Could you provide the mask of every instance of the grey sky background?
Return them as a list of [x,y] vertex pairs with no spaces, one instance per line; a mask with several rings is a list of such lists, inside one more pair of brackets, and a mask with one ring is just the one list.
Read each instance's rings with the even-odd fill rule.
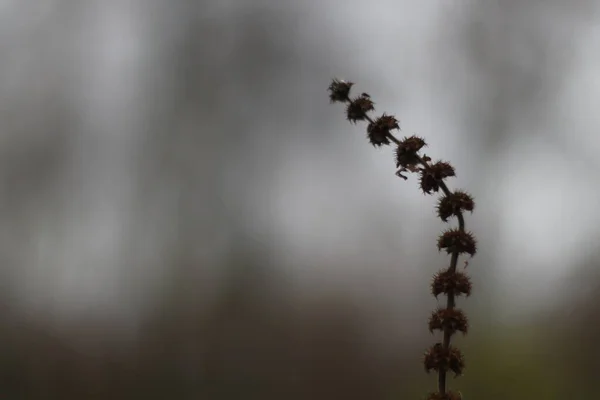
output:
[[364,125],[348,125],[340,105],[329,105],[326,90],[332,76],[349,79],[373,97],[378,111],[398,115],[404,135],[416,133],[428,139],[428,155],[452,161],[459,176],[448,184],[472,192],[478,207],[466,224],[478,234],[480,251],[468,266],[482,296],[470,307],[498,311],[496,318],[523,316],[545,306],[596,253],[600,194],[593,183],[600,167],[597,157],[599,116],[594,107],[600,93],[598,9],[592,0],[476,2],[356,1],[79,1],[58,0],[41,2],[6,1],[0,2],[0,113],[3,123],[0,156],[0,201],[3,289],[16,309],[53,320],[99,312],[133,325],[176,284],[174,265],[189,265],[194,292],[212,293],[228,278],[220,266],[239,242],[266,250],[279,276],[300,295],[321,295],[335,290],[348,293],[379,311],[372,318],[386,319],[393,306],[400,313],[425,300],[428,277],[448,261],[433,249],[441,227],[433,211],[436,198],[420,194],[413,176],[406,182],[396,178],[391,149],[373,150],[364,138]]

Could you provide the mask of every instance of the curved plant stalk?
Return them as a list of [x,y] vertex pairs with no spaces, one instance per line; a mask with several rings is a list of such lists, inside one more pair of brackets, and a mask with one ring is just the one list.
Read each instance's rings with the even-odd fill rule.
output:
[[391,145],[395,146],[396,175],[406,181],[408,172],[418,174],[420,187],[424,194],[442,193],[437,205],[437,215],[445,223],[454,216],[458,222],[458,227],[446,229],[439,237],[437,243],[438,251],[444,250],[450,257],[450,265],[436,273],[431,284],[431,292],[436,298],[443,293],[447,298],[446,306],[433,311],[429,319],[429,331],[441,331],[442,340],[430,347],[425,353],[423,360],[426,372],[436,371],[438,375],[437,391],[428,394],[427,400],[462,400],[461,392],[447,389],[447,376],[450,371],[457,376],[462,375],[465,365],[464,358],[460,350],[451,345],[451,337],[458,332],[466,334],[469,328],[467,317],[462,310],[456,307],[456,298],[462,295],[468,297],[471,293],[472,285],[467,273],[457,270],[459,256],[465,254],[472,256],[476,253],[477,242],[473,234],[465,229],[464,211],[472,212],[475,206],[472,195],[460,190],[450,191],[444,179],[455,176],[455,170],[449,163],[441,160],[434,162],[427,155],[419,153],[427,145],[424,139],[415,135],[399,139],[391,133],[395,130],[400,130],[399,121],[392,115],[383,114],[375,119],[367,114],[376,110],[369,94],[363,93],[359,96],[351,98],[350,94],[353,83],[334,78],[328,89],[331,103],[338,102],[346,104],[346,117],[352,123],[367,121],[367,138],[374,147]]

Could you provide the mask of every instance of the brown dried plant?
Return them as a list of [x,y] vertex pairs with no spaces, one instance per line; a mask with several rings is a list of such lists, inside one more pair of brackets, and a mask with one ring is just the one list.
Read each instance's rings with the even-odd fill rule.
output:
[[375,111],[374,103],[369,95],[364,93],[356,97],[349,97],[354,83],[334,78],[328,89],[331,103],[338,102],[346,104],[346,117],[352,123],[367,121],[367,137],[370,143],[376,147],[395,145],[396,176],[407,180],[406,172],[418,174],[420,187],[424,194],[442,193],[437,204],[437,215],[446,224],[451,217],[457,217],[458,227],[445,230],[439,237],[437,243],[438,251],[444,250],[451,256],[450,265],[435,274],[431,284],[431,292],[437,298],[441,293],[447,296],[446,306],[433,311],[429,319],[429,331],[441,331],[443,339],[429,348],[425,353],[423,360],[426,372],[436,371],[438,375],[438,390],[428,394],[427,400],[462,400],[461,392],[447,389],[447,376],[450,371],[457,376],[462,375],[465,365],[464,358],[460,350],[451,345],[451,338],[456,332],[467,333],[469,328],[467,317],[463,311],[456,307],[456,298],[462,295],[468,297],[471,293],[472,284],[465,271],[457,271],[459,255],[466,254],[473,256],[476,252],[477,242],[473,234],[465,229],[464,212],[474,210],[474,201],[472,196],[461,190],[450,191],[444,180],[455,175],[455,170],[449,163],[441,160],[432,162],[430,157],[419,152],[427,145],[424,139],[415,135],[399,139],[391,133],[395,130],[400,130],[399,121],[392,115],[383,114],[376,118],[371,118],[367,113]]

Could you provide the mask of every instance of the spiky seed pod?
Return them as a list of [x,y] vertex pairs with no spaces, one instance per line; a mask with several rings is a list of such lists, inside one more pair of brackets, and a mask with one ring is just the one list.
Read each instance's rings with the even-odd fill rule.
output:
[[469,277],[465,273],[458,271],[452,271],[449,269],[444,269],[434,275],[431,285],[431,289],[432,293],[436,298],[441,294],[457,296],[464,295],[467,297],[471,296],[472,284]]
[[476,240],[472,233],[464,231],[460,229],[450,229],[443,232],[438,239],[438,249],[440,250],[445,249],[448,254],[456,252],[460,254],[467,253],[473,256],[476,252]]
[[452,335],[456,332],[459,331],[466,335],[468,328],[468,321],[466,316],[462,310],[454,308],[450,309],[440,308],[438,310],[434,311],[430,317],[429,324],[429,329],[432,334],[434,330],[447,331]]
[[430,169],[435,178],[440,180],[444,179],[448,177],[455,177],[455,172],[454,168],[448,162],[440,161],[435,162],[437,163],[432,164]]
[[362,95],[358,97],[351,100],[347,107],[346,111],[347,115],[347,119],[351,122],[355,123],[360,120],[367,120],[367,113],[370,111],[374,111],[374,103],[369,96],[363,93]]
[[372,122],[368,124],[367,131],[368,137],[371,144],[376,147],[390,144],[389,138],[391,130],[395,129],[399,129],[398,120],[393,116],[384,114]]
[[473,197],[463,191],[457,190],[452,193],[448,196],[445,195],[440,198],[437,205],[438,216],[445,222],[452,216],[457,216],[465,211],[473,211],[475,206]]
[[354,83],[338,79],[333,79],[333,80],[328,89],[329,93],[330,103],[338,102],[344,102],[348,100],[350,91]]
[[456,376],[462,375],[465,365],[463,356],[459,349],[452,346],[445,348],[441,343],[437,343],[426,351],[424,357],[424,366],[427,373],[433,370],[437,372],[441,371],[446,372],[450,370],[454,372]]
[[461,392],[453,391],[448,391],[444,394],[442,394],[438,392],[434,392],[429,394],[427,398],[427,400],[462,400],[462,396]]
[[421,169],[420,186],[422,190],[425,194],[430,194],[439,190],[441,181],[446,178],[455,176],[455,172],[453,167],[449,163],[441,161],[438,161],[430,166],[430,168],[426,169],[425,168]]
[[409,168],[414,166],[418,164],[419,162],[418,152],[424,147],[428,146],[427,145],[424,139],[415,135],[409,137],[405,137],[398,146],[396,150],[396,167]]

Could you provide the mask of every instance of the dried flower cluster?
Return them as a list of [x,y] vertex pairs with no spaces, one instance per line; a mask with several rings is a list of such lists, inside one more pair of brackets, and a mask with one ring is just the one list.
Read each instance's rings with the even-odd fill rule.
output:
[[419,152],[427,145],[424,139],[415,135],[399,140],[391,132],[400,129],[398,120],[394,116],[385,114],[373,119],[367,114],[375,110],[374,103],[369,95],[365,93],[353,98],[349,96],[354,83],[334,79],[329,87],[330,102],[346,103],[346,118],[352,123],[359,121],[368,121],[367,138],[374,147],[395,144],[396,175],[406,180],[406,173],[418,174],[420,188],[424,194],[442,193],[437,205],[437,214],[445,224],[452,216],[458,219],[458,227],[445,230],[437,240],[438,251],[444,250],[451,256],[450,265],[435,274],[431,284],[431,292],[437,298],[441,293],[447,296],[446,307],[435,310],[431,315],[429,321],[429,331],[441,331],[442,340],[428,349],[425,353],[423,362],[427,372],[432,370],[438,372],[438,390],[428,395],[427,400],[461,400],[461,393],[447,389],[446,380],[447,373],[451,371],[457,376],[462,375],[465,365],[464,358],[460,350],[450,345],[451,338],[456,332],[467,333],[469,326],[467,318],[463,311],[456,307],[456,298],[462,295],[468,297],[471,293],[471,281],[465,272],[456,270],[460,254],[473,256],[476,252],[477,244],[474,234],[465,230],[464,211],[474,211],[474,199],[468,193],[458,190],[451,192],[444,179],[455,176],[455,170],[448,162],[440,160],[433,163],[430,157]]

